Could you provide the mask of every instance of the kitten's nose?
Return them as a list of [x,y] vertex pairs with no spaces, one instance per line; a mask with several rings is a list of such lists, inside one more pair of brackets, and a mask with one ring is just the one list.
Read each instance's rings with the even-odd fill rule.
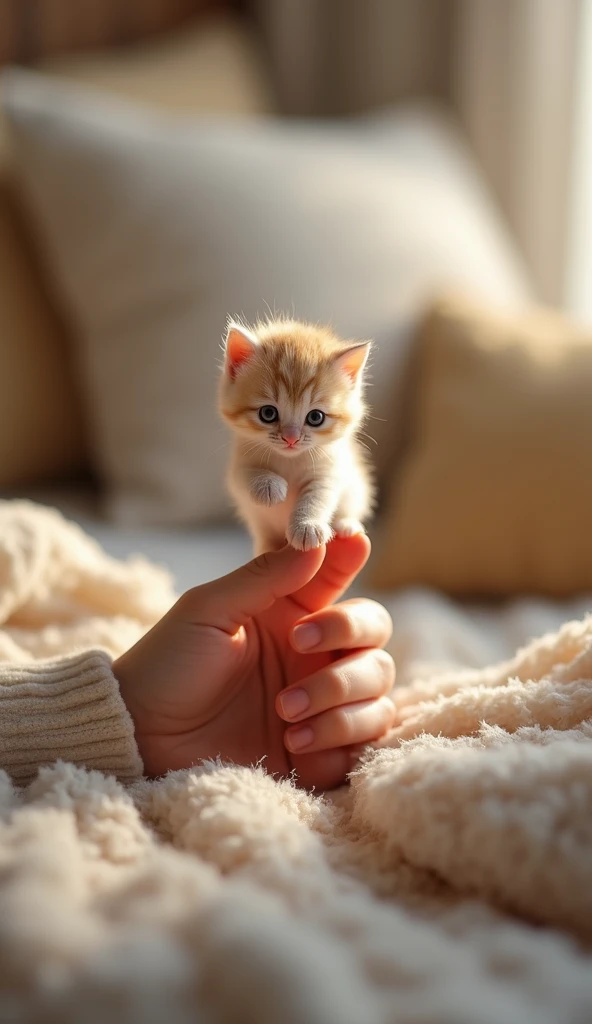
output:
[[286,443],[288,447],[294,447],[300,438],[300,432],[293,428],[286,428],[285,433],[282,434],[282,440]]

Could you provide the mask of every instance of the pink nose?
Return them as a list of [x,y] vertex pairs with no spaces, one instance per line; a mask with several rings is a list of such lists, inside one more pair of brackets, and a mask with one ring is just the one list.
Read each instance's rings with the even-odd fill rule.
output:
[[294,447],[297,442],[298,442],[300,435],[289,431],[286,435],[282,435],[282,440],[284,440],[288,447]]

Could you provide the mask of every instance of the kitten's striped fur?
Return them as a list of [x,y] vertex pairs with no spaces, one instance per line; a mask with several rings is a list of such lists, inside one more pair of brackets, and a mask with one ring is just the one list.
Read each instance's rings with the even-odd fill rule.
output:
[[[252,533],[256,553],[281,547],[287,539],[295,548],[308,549],[326,543],[333,534],[348,535],[361,531],[372,506],[373,489],[363,447],[357,437],[366,412],[363,396],[363,378],[370,342],[342,343],[331,330],[292,320],[274,319],[249,328],[233,321],[229,323],[225,346],[225,361],[220,383],[219,404],[221,415],[233,431],[233,448],[228,477],[229,488],[239,513]],[[260,409],[277,410],[277,420],[263,423]],[[312,412],[312,418],[326,417],[319,427],[309,424],[305,418]]]

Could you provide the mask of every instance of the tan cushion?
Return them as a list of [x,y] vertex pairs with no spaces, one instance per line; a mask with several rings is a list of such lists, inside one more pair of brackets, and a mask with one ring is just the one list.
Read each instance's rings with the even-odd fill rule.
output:
[[581,330],[557,313],[541,310],[510,318],[456,299],[444,299],[429,314],[418,339],[417,389],[413,443],[386,516],[382,538],[374,557],[373,582],[382,588],[424,583],[457,594],[503,595],[530,591],[560,596],[592,588],[592,334]]
[[50,59],[36,65],[46,73],[173,112],[195,113],[201,111],[239,115],[269,113],[275,109],[276,101],[267,67],[254,32],[245,21],[233,15],[221,13],[202,17],[179,30],[165,35],[153,41],[103,52]]
[[2,0],[0,7],[0,61],[4,63],[31,62],[49,54],[126,44],[150,34],[164,31],[208,8],[224,6],[224,0],[156,0],[63,0]]
[[[9,148],[4,124],[0,121],[0,487],[18,486],[38,478],[74,474],[86,461],[85,434],[64,326],[49,300],[14,200]],[[98,85],[113,92],[171,110],[213,111],[234,114],[262,113],[273,109],[273,94],[263,62],[251,33],[240,20],[227,15],[211,16],[161,40],[107,53],[50,60],[44,66],[53,76]]]
[[39,273],[14,205],[8,158],[5,147],[0,140],[0,487],[14,487],[41,478],[56,477],[76,472],[84,462],[84,435],[71,366],[68,360],[62,328],[46,297]]
[[[529,291],[498,220],[444,129],[402,114],[355,125],[317,125],[262,119],[248,124],[205,118],[172,123],[29,75],[13,76],[9,104],[22,171],[23,190],[65,304],[74,321],[100,472],[110,491],[110,512],[126,522],[180,522],[211,519],[229,512],[224,483],[227,441],[214,405],[221,340],[228,312],[254,319],[275,307],[314,321],[331,322],[343,337],[374,337],[372,433],[399,416],[400,355],[415,318],[434,288],[461,283],[498,302],[522,303]],[[409,156],[417,134],[423,141],[415,164]],[[455,158],[441,160],[449,145]]]

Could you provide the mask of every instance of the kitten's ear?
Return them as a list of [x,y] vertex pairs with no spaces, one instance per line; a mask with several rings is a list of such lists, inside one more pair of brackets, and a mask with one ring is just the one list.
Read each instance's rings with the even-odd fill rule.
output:
[[355,383],[359,377],[366,363],[369,353],[371,345],[370,341],[354,343],[337,354],[335,358],[336,365]]
[[259,344],[257,337],[246,328],[231,321],[228,326],[225,342],[225,369],[231,379],[235,378],[239,368],[254,355]]

